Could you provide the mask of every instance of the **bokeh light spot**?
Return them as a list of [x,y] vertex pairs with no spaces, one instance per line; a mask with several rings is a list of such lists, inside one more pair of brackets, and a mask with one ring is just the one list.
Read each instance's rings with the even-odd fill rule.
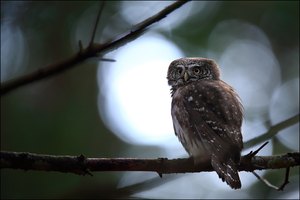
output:
[[166,78],[168,66],[171,61],[183,55],[174,44],[155,34],[147,34],[142,37],[120,49],[115,53],[106,55],[112,57],[117,61],[114,63],[105,63],[99,69],[99,82],[102,93],[100,93],[106,100],[103,102],[99,102],[99,108],[102,118],[113,132],[124,141],[135,144],[152,145],[162,145],[167,143],[165,141],[174,136],[170,112],[171,101],[170,92],[170,88],[168,87]]

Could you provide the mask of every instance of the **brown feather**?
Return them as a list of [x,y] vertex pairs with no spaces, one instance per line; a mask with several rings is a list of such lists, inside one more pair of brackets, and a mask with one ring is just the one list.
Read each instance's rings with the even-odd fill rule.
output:
[[[211,60],[199,58],[197,61],[196,57],[192,59],[184,58],[172,62],[169,68],[168,75],[169,84],[172,86],[172,107],[171,111],[175,133],[186,150],[194,159],[196,164],[201,160],[205,159],[209,159],[212,166],[222,180],[235,189],[240,188],[241,184],[238,174],[237,168],[240,158],[240,153],[243,147],[241,128],[243,116],[243,109],[238,96],[234,91],[231,86],[219,79],[219,73],[217,65]],[[191,77],[188,81],[182,81],[182,70]]]

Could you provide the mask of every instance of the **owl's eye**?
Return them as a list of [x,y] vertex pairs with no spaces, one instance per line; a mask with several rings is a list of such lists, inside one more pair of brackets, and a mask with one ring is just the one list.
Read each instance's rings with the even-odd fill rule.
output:
[[178,74],[181,74],[183,70],[182,68],[178,68],[177,71]]
[[194,68],[193,71],[194,74],[199,74],[200,73],[200,69],[198,68]]

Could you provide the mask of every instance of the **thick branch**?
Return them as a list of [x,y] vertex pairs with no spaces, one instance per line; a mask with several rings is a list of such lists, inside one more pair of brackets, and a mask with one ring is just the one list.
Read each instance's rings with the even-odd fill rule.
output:
[[[166,158],[150,159],[122,158],[87,158],[83,155],[79,156],[64,156],[42,155],[28,153],[6,152],[1,152],[1,158],[0,169],[5,168],[29,170],[50,171],[66,172],[84,175],[89,174],[93,171],[152,171],[160,174],[173,173],[200,172],[203,171],[213,171],[213,170],[209,162],[203,162],[194,167],[193,160],[189,158],[175,159],[170,160]],[[249,171],[267,169],[275,169],[299,166],[299,152],[289,153],[283,155],[269,156],[256,156],[249,160],[249,156],[243,156],[239,168],[240,171]]]
[[89,58],[105,54],[115,49],[120,47],[129,42],[132,41],[141,35],[149,26],[158,21],[162,19],[175,10],[180,7],[188,1],[186,0],[182,0],[174,3],[164,9],[158,13],[140,23],[135,26],[129,31],[123,34],[118,38],[108,42],[101,44],[92,43],[87,47],[83,49],[81,44],[79,52],[71,57],[56,63],[49,65],[45,67],[42,67],[35,71],[31,73],[8,81],[1,84],[1,95],[5,94],[19,87],[42,79],[59,73],[65,70],[69,69],[82,62]]

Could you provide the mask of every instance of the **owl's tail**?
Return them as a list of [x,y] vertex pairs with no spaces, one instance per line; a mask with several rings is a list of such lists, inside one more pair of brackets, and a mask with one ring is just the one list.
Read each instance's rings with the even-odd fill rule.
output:
[[237,165],[233,160],[234,159],[230,158],[225,162],[221,162],[214,154],[212,155],[211,164],[212,166],[217,173],[220,178],[227,183],[230,187],[234,189],[238,189],[241,188],[241,184],[240,179],[238,174]]

